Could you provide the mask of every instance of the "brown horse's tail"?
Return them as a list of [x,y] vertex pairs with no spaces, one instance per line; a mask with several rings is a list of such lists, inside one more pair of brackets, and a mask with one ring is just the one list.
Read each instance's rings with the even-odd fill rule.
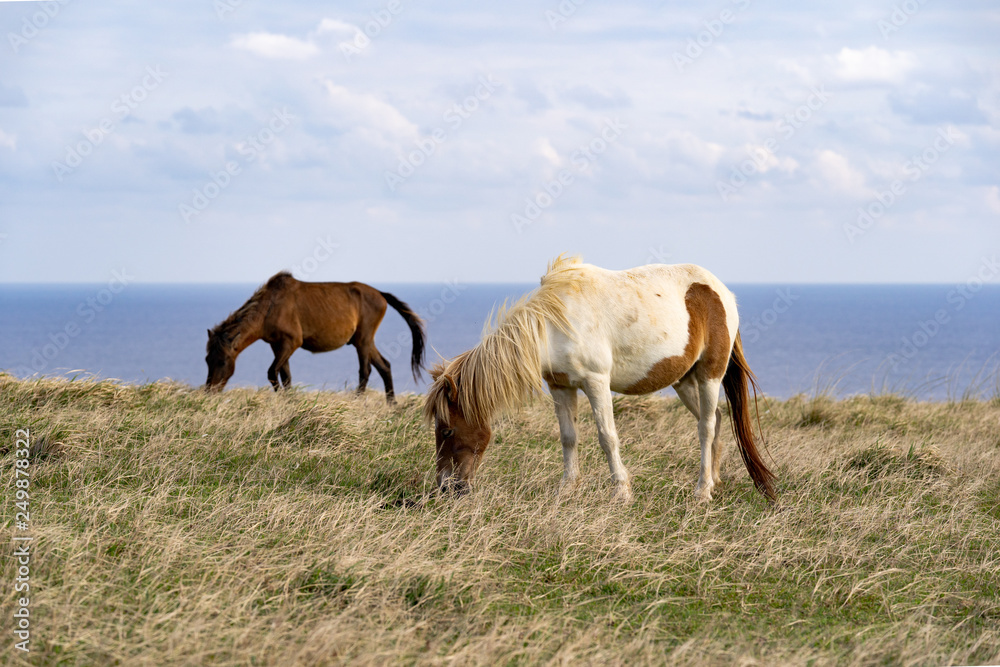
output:
[[415,382],[419,381],[424,362],[424,357],[426,337],[423,320],[406,304],[390,293],[380,292],[386,302],[400,314],[410,329],[413,341],[411,360],[411,368]]
[[755,441],[755,437],[749,412],[749,395],[748,386],[753,388],[755,405],[758,386],[756,380],[743,354],[740,333],[737,333],[728,366],[722,382],[729,405],[732,428],[741,454],[749,474],[756,487],[771,500],[777,499],[774,489],[775,475],[768,469],[760,455]]

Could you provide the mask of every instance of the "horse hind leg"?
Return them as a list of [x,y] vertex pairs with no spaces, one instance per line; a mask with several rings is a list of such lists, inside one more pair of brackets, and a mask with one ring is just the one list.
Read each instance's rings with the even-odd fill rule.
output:
[[574,486],[579,477],[579,471],[577,447],[578,442],[577,429],[577,405],[578,393],[576,388],[558,388],[550,386],[550,391],[554,400],[555,410],[560,430],[560,438],[563,450],[564,474],[561,483],[561,488],[568,488]]
[[[696,419],[700,421],[700,394],[699,383],[693,371],[673,385],[682,403],[686,406]],[[722,449],[721,435],[722,427],[722,414],[721,407],[716,407],[715,420],[715,430],[711,450],[711,473],[713,485],[717,485],[721,480],[720,470]]]
[[391,366],[388,360],[384,359],[377,349],[373,347],[373,353],[371,357],[373,363],[383,382],[385,389],[387,403],[391,405],[395,404],[393,382],[391,374]]
[[291,380],[290,365],[287,360],[284,365],[278,371],[280,380],[283,387],[287,389],[291,387]]
[[696,420],[700,420],[700,402],[698,386],[698,382],[693,373],[689,373],[673,385],[681,401],[694,416]]
[[720,421],[721,412],[718,408],[718,401],[721,379],[713,379],[709,378],[699,380],[698,385],[699,407],[700,416],[698,424],[698,431],[701,448],[701,461],[699,479],[695,491],[696,497],[703,500],[712,500],[712,490],[716,482],[718,474],[718,464],[715,460],[720,449],[718,425]]
[[718,485],[721,480],[720,468],[721,464],[722,447],[721,438],[722,424],[723,423],[721,406],[716,408],[715,430],[715,434],[712,447],[712,474],[713,484]]

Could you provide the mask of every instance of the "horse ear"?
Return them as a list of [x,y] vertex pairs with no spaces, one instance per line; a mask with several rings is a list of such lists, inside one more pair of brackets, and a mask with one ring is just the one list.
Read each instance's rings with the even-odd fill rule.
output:
[[213,337],[212,336],[212,331],[211,329],[207,329],[207,333],[209,338]]
[[453,402],[457,401],[458,397],[458,392],[457,385],[451,375],[444,375],[442,376],[447,385],[447,396],[449,401]]

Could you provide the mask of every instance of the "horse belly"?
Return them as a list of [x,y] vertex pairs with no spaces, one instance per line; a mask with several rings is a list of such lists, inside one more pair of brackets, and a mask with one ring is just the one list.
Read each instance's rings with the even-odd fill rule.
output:
[[302,348],[312,352],[323,352],[337,349],[351,342],[358,326],[359,319],[358,308],[346,292],[338,289],[332,289],[324,291],[315,290],[311,293],[300,295],[299,305],[300,309],[299,320],[302,332]]
[[311,333],[303,338],[302,348],[311,352],[324,352],[337,349],[349,343],[354,333],[354,328],[345,326],[328,326],[322,331],[315,331]]
[[656,341],[660,344],[653,344],[643,349],[641,354],[634,354],[622,359],[616,359],[614,370],[611,377],[611,389],[616,392],[626,394],[646,394],[668,387],[680,380],[691,368],[696,359],[691,359],[682,346],[679,351],[675,345],[668,345],[663,341]]
[[317,339],[312,338],[308,339],[304,339],[301,348],[313,353],[332,351],[344,346],[348,342],[339,339],[323,338]]

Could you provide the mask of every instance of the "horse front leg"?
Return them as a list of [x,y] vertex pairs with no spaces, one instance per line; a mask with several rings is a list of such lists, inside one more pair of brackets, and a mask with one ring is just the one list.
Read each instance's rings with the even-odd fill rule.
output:
[[612,477],[616,484],[615,501],[630,502],[632,497],[629,473],[621,461],[620,452],[620,443],[617,435],[613,412],[612,396],[609,376],[593,376],[586,379],[584,385],[584,391],[587,395],[590,402],[598,431],[599,441],[608,463]]
[[366,390],[371,370],[371,360],[369,351],[367,347],[363,345],[356,345],[359,363],[359,383],[356,391],[359,395],[364,393]]
[[564,466],[564,474],[560,486],[561,490],[569,488],[575,485],[579,477],[579,471],[577,447],[578,442],[577,431],[577,403],[578,393],[576,388],[555,388],[550,385],[550,391],[554,401],[555,410],[560,430],[560,440],[562,445]]
[[721,445],[717,444],[719,433],[718,425],[721,412],[718,408],[719,391],[721,384],[721,379],[701,379],[698,384],[699,406],[700,417],[698,424],[698,432],[701,449],[701,461],[699,479],[695,491],[695,496],[701,500],[712,500],[712,491],[718,478],[719,464],[715,460],[721,452]]
[[288,363],[291,355],[298,346],[287,340],[281,340],[270,344],[275,356],[274,360],[268,369],[267,374],[268,379],[275,391],[279,391],[283,387],[279,382],[279,371],[281,374],[285,389],[289,387],[291,382],[290,368]]

